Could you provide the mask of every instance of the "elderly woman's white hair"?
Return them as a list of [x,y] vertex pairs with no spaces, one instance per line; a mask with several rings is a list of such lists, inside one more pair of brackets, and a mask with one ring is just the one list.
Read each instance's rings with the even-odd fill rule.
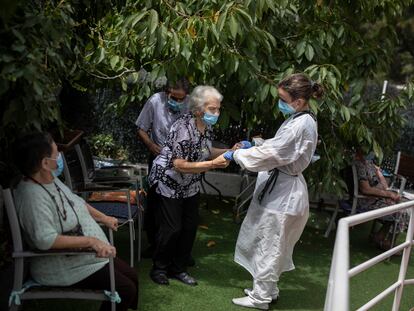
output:
[[193,113],[196,112],[203,111],[205,103],[210,99],[216,99],[220,102],[222,101],[223,97],[218,91],[217,89],[211,86],[199,86],[195,87],[190,96],[190,109]]

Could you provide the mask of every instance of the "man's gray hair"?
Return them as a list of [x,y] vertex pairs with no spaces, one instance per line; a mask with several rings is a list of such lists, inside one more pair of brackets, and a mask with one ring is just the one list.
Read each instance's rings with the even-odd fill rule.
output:
[[202,85],[204,86],[199,86],[195,87],[190,96],[190,109],[194,114],[194,112],[203,111],[205,103],[210,99],[216,99],[220,102],[222,101],[223,97],[218,91],[217,89],[211,86],[206,86]]

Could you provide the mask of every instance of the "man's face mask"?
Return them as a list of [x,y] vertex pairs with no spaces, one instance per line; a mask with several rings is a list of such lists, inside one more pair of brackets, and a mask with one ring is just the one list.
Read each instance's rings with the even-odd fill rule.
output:
[[58,176],[63,172],[64,167],[63,158],[61,154],[62,153],[59,153],[57,158],[56,159],[52,158],[46,158],[48,159],[56,161],[57,167],[56,169],[52,170],[52,172],[53,176],[57,177]]
[[181,110],[182,104],[182,103],[175,100],[171,98],[169,98],[168,101],[168,106],[172,111],[177,112]]
[[167,104],[169,108],[170,109],[174,112],[178,112],[181,110],[182,110],[184,102],[186,98],[186,97],[185,93],[175,91],[171,91],[171,92],[168,96]]

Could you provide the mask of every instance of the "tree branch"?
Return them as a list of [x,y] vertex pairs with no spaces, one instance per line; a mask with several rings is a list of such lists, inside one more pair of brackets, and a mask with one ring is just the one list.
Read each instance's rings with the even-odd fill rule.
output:
[[173,11],[178,15],[186,18],[190,18],[191,16],[179,11],[172,6],[168,1],[169,0],[162,0],[163,4],[164,3]]
[[98,75],[83,68],[82,68],[84,71],[93,76],[100,79],[107,80],[112,80],[117,79],[128,73],[138,72],[135,70],[127,69],[122,72],[119,74],[115,76],[99,75]]

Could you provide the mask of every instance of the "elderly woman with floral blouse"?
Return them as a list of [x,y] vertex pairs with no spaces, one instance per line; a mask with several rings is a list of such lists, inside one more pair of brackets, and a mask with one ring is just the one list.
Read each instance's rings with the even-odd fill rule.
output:
[[[152,279],[156,284],[169,285],[168,277],[175,278],[188,285],[197,285],[196,280],[187,273],[187,262],[190,257],[197,230],[198,218],[199,183],[201,179],[201,174],[211,169],[224,167],[228,164],[216,164],[214,158],[225,152],[227,149],[219,149],[212,147],[212,126],[217,122],[220,112],[222,96],[213,86],[197,86],[193,91],[190,97],[190,109],[192,113],[183,116],[172,125],[167,140],[162,149],[160,154],[154,161],[149,177],[150,186],[156,186],[157,199],[156,216],[158,228],[156,239],[156,247],[153,259],[153,267],[150,273]],[[237,144],[233,148],[237,148],[241,145]]]

